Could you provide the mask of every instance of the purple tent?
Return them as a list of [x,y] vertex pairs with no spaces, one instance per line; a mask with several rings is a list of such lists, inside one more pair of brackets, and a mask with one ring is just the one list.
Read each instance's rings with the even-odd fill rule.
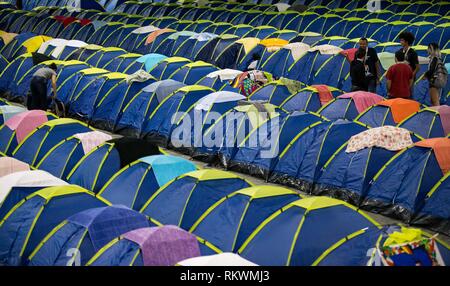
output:
[[167,225],[169,226],[140,228],[126,233],[98,252],[87,265],[98,266],[173,266],[178,262],[189,258],[201,256],[199,245],[196,236],[175,226]]

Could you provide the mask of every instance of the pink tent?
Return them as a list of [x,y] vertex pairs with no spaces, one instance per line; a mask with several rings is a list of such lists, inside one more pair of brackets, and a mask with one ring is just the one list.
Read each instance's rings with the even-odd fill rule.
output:
[[361,113],[371,106],[376,104],[384,100],[384,98],[383,97],[373,93],[362,91],[358,91],[354,92],[348,93],[338,96],[338,98],[352,98],[355,103],[356,108],[359,114],[360,113]]
[[8,128],[15,131],[18,144],[22,142],[28,135],[30,133],[38,127],[44,123],[48,121],[47,113],[45,111],[37,110],[33,110],[31,111],[27,111],[16,115],[10,118],[5,124]]
[[0,177],[2,177],[16,172],[25,171],[29,171],[30,169],[29,165],[23,162],[11,157],[0,157]]
[[439,112],[441,120],[441,121],[445,134],[449,134],[450,132],[450,106],[446,105],[441,105],[443,106],[435,106],[430,108],[433,109]]

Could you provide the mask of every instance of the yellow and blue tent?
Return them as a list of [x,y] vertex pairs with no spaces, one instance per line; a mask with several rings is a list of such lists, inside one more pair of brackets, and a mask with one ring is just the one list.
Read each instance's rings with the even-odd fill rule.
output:
[[[28,266],[70,266],[79,262],[78,266],[85,265],[93,256],[113,239],[123,234],[136,229],[145,228],[153,225],[144,215],[123,206],[102,206],[83,210],[70,216],[55,227],[42,239],[28,258]],[[71,249],[77,249],[80,253],[76,253],[72,256],[68,255]]]
[[[398,153],[393,157],[377,172],[372,181],[365,197],[360,204],[361,208],[386,215],[398,218],[409,223],[414,213],[419,211],[425,202],[430,191],[445,175],[448,171],[449,164],[447,155],[450,150],[450,139],[446,138],[433,138],[420,141]],[[442,203],[448,208],[448,204],[442,201],[440,202],[434,201],[436,209],[441,207],[438,205]]]
[[136,210],[140,210],[145,202],[159,189],[168,182],[183,174],[197,170],[196,165],[187,160],[178,157],[167,155],[156,155],[142,158],[141,158],[122,169],[113,176],[106,184],[98,194],[114,204],[123,205]]
[[[260,265],[273,266],[310,266],[318,264],[330,254],[335,249],[351,244],[366,232],[369,227],[377,227],[377,223],[368,216],[360,212],[355,208],[341,201],[324,197],[313,197],[295,201],[277,211],[259,225],[256,229],[243,244],[237,253],[243,257]],[[368,252],[365,248],[364,255]]]
[[65,118],[48,121],[40,126],[28,135],[17,147],[12,154],[18,159],[31,165],[37,164],[50,149],[66,138],[78,133],[88,132],[94,130],[83,123],[76,120]]
[[444,137],[450,134],[450,127],[448,123],[448,118],[450,115],[450,107],[447,105],[440,105],[442,106],[435,107],[425,108],[409,116],[400,122],[398,126],[406,129],[416,133],[424,138],[431,138]]
[[[53,114],[38,110],[32,111],[26,111],[18,114],[20,119],[12,124],[4,124],[0,126],[0,151],[9,156],[11,156],[13,151],[17,146],[27,135],[44,122],[56,119],[58,118]],[[17,131],[21,132],[20,133],[20,137],[17,136]]]
[[205,211],[222,198],[238,190],[253,186],[250,182],[231,173],[217,170],[201,170],[184,174],[169,182],[158,190],[142,207],[141,212],[160,224],[165,224],[176,225],[186,230],[190,229],[195,222]]
[[111,177],[121,169],[135,161],[143,157],[160,154],[162,153],[157,146],[143,140],[129,138],[123,137],[124,138],[115,139],[108,141],[98,146],[81,158],[67,177],[67,181],[81,186],[96,193],[98,193]]
[[0,260],[2,264],[14,266],[25,264],[27,258],[45,236],[49,232],[61,222],[68,217],[79,212],[90,208],[101,207],[108,205],[106,201],[96,198],[94,194],[80,187],[72,185],[45,188],[39,191],[33,193],[11,205],[6,206],[2,205],[1,209],[2,215],[0,223],[0,250],[1,248]]
[[450,172],[446,172],[448,173],[426,194],[423,204],[419,210],[417,210],[412,219],[412,224],[424,226],[435,231],[438,231],[448,235],[450,232],[450,227],[449,220],[450,216],[448,204],[446,203],[449,196],[450,186]]
[[258,225],[271,215],[286,205],[295,201],[301,198],[300,194],[284,188],[271,186],[257,186],[243,189],[228,195],[217,202],[208,209],[203,214],[194,224],[189,231],[208,243],[204,245],[218,253],[225,252],[234,252],[238,250],[243,243],[257,227]]

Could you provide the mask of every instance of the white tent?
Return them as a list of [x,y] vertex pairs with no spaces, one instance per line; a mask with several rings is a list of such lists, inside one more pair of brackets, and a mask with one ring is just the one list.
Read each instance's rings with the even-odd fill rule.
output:
[[218,78],[222,81],[228,80],[232,80],[238,76],[239,75],[243,73],[242,71],[231,69],[220,69],[222,70],[214,71],[207,75],[208,78],[213,78],[220,77]]
[[218,91],[220,92],[215,92],[208,95],[204,97],[198,101],[195,107],[195,110],[203,110],[208,111],[214,104],[227,102],[244,100],[247,98],[246,97],[238,93],[225,91]]
[[35,171],[23,171],[14,173],[0,178],[0,205],[8,195],[10,191],[14,187],[47,187],[54,186],[69,185],[66,182],[44,171],[37,170]]
[[151,25],[147,26],[146,26],[138,28],[132,31],[131,33],[136,34],[144,34],[153,32],[157,30],[159,30],[159,28]]
[[217,255],[205,256],[197,257],[184,260],[176,264],[178,265],[183,266],[259,266],[243,258],[236,254],[232,253],[222,253]]
[[59,39],[54,39],[44,42],[40,47],[38,51],[38,53],[44,53],[47,49],[50,46],[54,47],[53,52],[52,50],[51,56],[55,58],[58,58],[63,51],[66,46],[79,48],[87,46],[88,44],[82,41],[76,40],[69,40],[61,39],[57,38]]

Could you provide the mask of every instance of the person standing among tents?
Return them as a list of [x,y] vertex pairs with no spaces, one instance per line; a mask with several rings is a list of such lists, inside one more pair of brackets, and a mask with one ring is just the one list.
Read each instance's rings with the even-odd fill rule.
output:
[[352,82],[352,92],[357,91],[368,91],[368,79],[366,76],[366,70],[365,66],[364,61],[366,57],[366,53],[365,50],[360,48],[356,53],[355,55],[355,59],[352,61],[350,69],[350,74]]
[[412,94],[411,92],[411,88],[414,82],[414,74],[412,69],[409,63],[405,59],[405,55],[402,51],[398,51],[395,55],[396,64],[390,67],[388,71],[386,76],[387,80],[387,84],[388,98],[410,98]]
[[48,109],[47,90],[47,84],[49,80],[51,80],[54,97],[55,99],[57,90],[56,85],[56,75],[57,68],[56,64],[53,63],[47,67],[43,67],[37,70],[33,75],[30,86],[31,94],[27,100],[27,106],[29,110],[42,110],[46,111]]
[[364,50],[365,54],[364,61],[365,71],[368,83],[368,91],[372,93],[376,93],[377,87],[380,83],[380,77],[381,73],[380,68],[380,62],[377,53],[375,49],[368,46],[368,38],[360,38],[359,43],[360,49]]
[[[411,47],[415,40],[415,37],[411,32],[405,31],[401,33],[400,33],[399,37],[401,46],[403,47],[398,51],[400,51],[404,54],[404,58],[411,68],[413,72],[413,82],[417,81],[416,80],[416,77],[420,69],[419,61],[417,52],[413,49]],[[411,96],[413,92],[413,86],[411,86]]]
[[439,47],[437,43],[431,43],[428,47],[428,52],[430,59],[428,70],[425,74],[424,80],[429,80],[429,89],[432,106],[440,106],[440,97],[442,89],[447,83],[448,77],[448,73],[442,60],[441,53]]

